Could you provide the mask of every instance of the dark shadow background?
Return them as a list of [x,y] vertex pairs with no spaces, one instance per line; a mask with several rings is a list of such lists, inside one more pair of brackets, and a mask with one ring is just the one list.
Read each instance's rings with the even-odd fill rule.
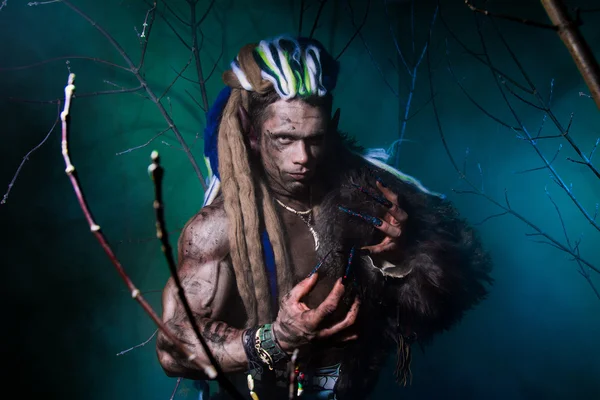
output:
[[[481,58],[484,52],[479,32],[496,67],[523,85],[527,84],[497,34],[492,20],[471,13],[461,0],[445,0],[434,23],[428,61],[426,57],[418,68],[400,155],[400,168],[436,191],[447,193],[467,218],[477,225],[494,258],[496,283],[488,299],[449,333],[442,334],[425,352],[415,350],[412,387],[400,388],[393,381],[391,368],[385,369],[374,398],[433,399],[600,399],[600,301],[569,255],[541,242],[529,226],[511,215],[485,219],[503,211],[481,196],[452,192],[468,188],[453,168],[441,140],[433,108],[435,103],[451,155],[474,183],[503,205],[506,189],[513,209],[561,243],[576,244],[581,256],[598,268],[600,235],[545,170],[517,173],[542,165],[532,146],[478,108],[461,89],[459,83],[480,107],[511,126],[516,124],[494,81],[494,74],[455,41],[454,34]],[[19,397],[38,396],[67,399],[169,399],[176,381],[164,375],[156,359],[153,342],[119,357],[117,353],[146,340],[156,328],[131,297],[88,228],[63,168],[58,125],[44,144],[28,158],[0,210],[3,310],[4,390],[14,389]],[[157,138],[148,146],[120,155],[116,153],[144,144],[167,126],[155,105],[136,93],[77,97],[72,106],[71,155],[93,213],[133,281],[157,310],[168,271],[153,232],[152,185],[146,171],[152,149],[160,150],[166,170],[165,193],[169,230],[176,234],[202,204],[203,188],[171,132]],[[32,103],[62,98],[69,68],[77,74],[77,94],[138,86],[130,73],[72,56],[87,56],[124,64],[118,52],[90,24],[60,2],[31,6],[24,1],[9,0],[0,11],[0,104],[3,122],[0,143],[0,182],[3,195],[24,156],[45,137],[57,117],[57,104]],[[408,63],[415,63],[427,38],[436,2],[418,0],[413,13],[410,1],[388,1],[388,16],[382,1],[372,0],[364,27],[340,58],[342,71],[336,92],[336,106],[342,109],[341,127],[367,147],[388,147],[399,137],[411,83],[392,39],[393,34]],[[573,113],[570,135],[588,156],[600,134],[598,111],[568,52],[554,32],[496,18],[495,22],[544,99],[548,97],[553,79],[552,111],[565,127]],[[201,56],[205,76],[217,65],[206,87],[209,103],[222,87],[220,75],[243,44],[285,32],[298,33],[300,1],[216,0],[201,28],[204,38]],[[72,1],[112,35],[136,63],[141,49],[135,31],[141,32],[148,5],[140,0]],[[152,28],[143,74],[158,95],[166,89],[191,55],[164,20],[158,16]],[[550,161],[563,145],[553,164],[580,203],[594,217],[600,197],[600,182],[585,166],[566,160],[577,155],[562,138],[535,142]],[[180,78],[163,101],[205,172],[201,146],[205,114],[190,96],[202,102],[198,84]],[[336,56],[354,34],[367,8],[367,1],[353,1],[352,13],[345,0],[329,0],[324,6],[314,34]],[[540,2],[512,0],[479,4],[497,12],[548,23]],[[537,135],[544,113],[506,92],[514,109],[533,136]],[[582,13],[584,35],[598,55],[600,47],[600,11]],[[306,0],[302,32],[309,35],[320,2]],[[189,29],[160,6],[182,38],[189,40]],[[168,1],[177,14],[187,19],[190,11],[185,0]],[[184,381],[175,398],[195,398],[192,382]],[[598,9],[597,1],[569,1],[569,8]],[[553,136],[559,132],[547,117],[541,136]],[[566,227],[563,233],[561,221],[545,190],[553,197]],[[26,68],[16,68],[63,56],[69,57]],[[182,76],[197,80],[194,64]],[[200,0],[197,11],[201,16],[210,3]],[[534,101],[533,97],[515,89],[518,96]],[[429,76],[436,97],[431,102]]]

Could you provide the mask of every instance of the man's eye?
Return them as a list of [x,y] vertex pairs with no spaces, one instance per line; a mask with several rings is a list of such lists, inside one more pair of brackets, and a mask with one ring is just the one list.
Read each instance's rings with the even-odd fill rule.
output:
[[278,144],[284,145],[291,144],[293,140],[291,138],[287,137],[277,137],[276,140]]

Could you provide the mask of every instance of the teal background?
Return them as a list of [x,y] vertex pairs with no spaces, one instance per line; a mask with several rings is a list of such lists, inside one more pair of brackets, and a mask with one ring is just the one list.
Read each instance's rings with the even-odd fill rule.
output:
[[[165,376],[157,362],[153,342],[121,356],[116,354],[149,338],[156,327],[131,297],[86,224],[64,170],[58,125],[45,144],[28,158],[0,211],[3,309],[2,334],[5,390],[14,389],[19,396],[78,399],[169,399],[176,380]],[[496,282],[488,299],[465,317],[460,325],[439,337],[425,352],[415,348],[412,386],[403,389],[394,384],[390,367],[383,373],[374,398],[441,399],[600,399],[600,300],[568,255],[527,235],[532,229],[508,214],[477,226],[494,259]],[[146,171],[152,149],[160,151],[166,172],[164,184],[167,222],[174,243],[179,230],[202,204],[203,188],[171,131],[156,139],[149,146],[121,155],[115,154],[145,143],[167,127],[155,104],[134,93],[91,96],[81,95],[116,88],[107,82],[129,88],[139,85],[130,73],[86,60],[70,58],[68,66],[76,74],[77,98],[73,99],[70,143],[71,155],[93,214],[131,278],[155,309],[160,311],[160,291],[169,274],[154,233],[153,188]],[[514,173],[542,165],[530,145],[473,106],[461,90],[446,66],[446,42],[456,78],[484,109],[510,124],[515,124],[488,69],[468,55],[451,37],[439,17],[475,52],[482,53],[475,18],[461,0],[445,0],[436,21],[429,50],[435,102],[450,150],[469,178],[502,204],[506,189],[513,209],[562,243],[567,243],[556,210],[544,191],[546,187],[560,210],[572,245],[581,235],[580,256],[600,268],[600,235],[544,170],[524,174]],[[31,103],[62,98],[69,70],[65,59],[16,69],[56,57],[90,56],[123,65],[120,55],[95,28],[60,2],[30,7],[25,1],[9,0],[0,13],[0,109],[2,120],[0,144],[0,189],[3,195],[25,154],[43,140],[57,116],[56,104]],[[382,1],[373,1],[363,31],[343,54],[335,105],[341,108],[341,126],[367,147],[388,147],[398,136],[410,79],[402,69],[389,31],[393,31],[408,59],[412,59],[410,0],[388,2],[393,23],[389,29]],[[548,95],[554,78],[553,112],[565,127],[574,112],[571,135],[587,155],[600,135],[599,112],[592,100],[579,92],[590,93],[555,32],[507,21],[495,21],[544,97]],[[444,192],[474,225],[501,211],[482,197],[452,191],[468,189],[451,164],[441,142],[430,99],[428,63],[425,59],[419,68],[410,115],[400,153],[400,168],[436,191]],[[281,33],[298,31],[300,1],[217,0],[202,26],[204,39],[201,57],[206,76],[216,62],[215,73],[206,85],[210,102],[222,87],[220,76],[242,45]],[[72,1],[116,39],[136,63],[141,49],[134,28],[141,30],[148,7],[142,0]],[[191,55],[158,15],[151,32],[143,74],[157,95],[166,89]],[[201,101],[198,85],[180,78],[163,101],[205,173],[202,140],[204,114],[185,91]],[[562,138],[538,141],[547,158],[552,159],[560,144],[564,146],[553,164],[591,216],[600,200],[600,181],[584,166],[566,160],[577,155]],[[336,56],[355,32],[345,0],[331,0],[325,5],[315,36]],[[487,19],[479,18],[488,52],[497,67],[523,84],[524,80]],[[539,1],[487,2],[492,11],[548,22]],[[414,13],[415,55],[419,53],[428,34],[434,1],[419,1]],[[524,124],[536,135],[544,113],[507,94]],[[600,48],[600,12],[582,13],[584,35],[598,56]],[[320,4],[307,0],[302,33],[308,34]],[[193,383],[184,380],[175,398],[195,398]],[[169,1],[178,14],[189,19],[187,1]],[[353,1],[355,23],[360,23],[367,2]],[[187,41],[189,29],[172,17],[167,18]],[[569,1],[569,7],[597,8],[594,1]],[[558,134],[548,118],[542,136]],[[197,80],[193,63],[183,76]],[[197,14],[202,15],[209,2],[199,1]]]

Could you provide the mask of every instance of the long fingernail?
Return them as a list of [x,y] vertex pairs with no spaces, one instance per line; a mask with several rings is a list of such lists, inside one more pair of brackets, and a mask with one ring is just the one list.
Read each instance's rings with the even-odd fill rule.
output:
[[354,216],[360,218],[365,221],[372,224],[377,227],[381,226],[383,222],[380,218],[374,217],[367,214],[365,214],[353,211],[346,208],[338,205],[338,209],[352,216]]
[[376,179],[383,187],[387,187],[387,186],[384,181],[383,181],[381,177],[376,177]]
[[328,252],[323,258],[314,268],[309,274],[308,276],[309,278],[316,273],[323,264],[330,254],[332,250],[329,250]]
[[354,186],[363,193],[367,195],[380,204],[388,208],[392,208],[392,202],[387,199],[384,197],[371,192],[371,191],[359,185],[352,183],[353,187]]
[[346,269],[343,277],[342,278],[342,284],[346,285],[347,282],[350,276],[351,270],[351,268],[355,252],[355,247],[354,245],[351,249],[347,263]]

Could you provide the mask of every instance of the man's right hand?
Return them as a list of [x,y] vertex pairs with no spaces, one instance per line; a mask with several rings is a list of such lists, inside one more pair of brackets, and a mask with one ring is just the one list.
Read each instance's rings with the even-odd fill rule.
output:
[[[273,330],[276,338],[283,351],[290,354],[297,348],[310,343],[316,340],[328,338],[343,331],[353,325],[358,314],[359,302],[357,297],[343,320],[327,328],[319,329],[321,322],[336,310],[345,290],[340,278],[324,301],[316,309],[310,309],[302,300],[312,289],[317,281],[317,272],[298,283],[282,300],[276,321],[273,324]],[[358,338],[356,334],[350,334],[343,337],[344,341]]]

